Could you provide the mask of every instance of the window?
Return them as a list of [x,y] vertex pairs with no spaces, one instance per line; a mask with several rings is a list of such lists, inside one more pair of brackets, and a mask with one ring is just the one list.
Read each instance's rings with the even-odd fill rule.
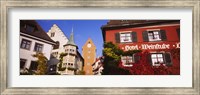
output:
[[132,42],[132,38],[131,40],[132,36],[131,38],[131,33],[121,33],[120,36],[120,42]]
[[159,31],[149,31],[148,34],[149,41],[160,41],[161,40],[160,33]]
[[21,48],[29,50],[31,46],[31,41],[23,39],[22,40],[20,48],[21,46]]
[[24,69],[25,65],[27,60],[25,59],[20,59],[20,69]]
[[51,32],[51,37],[54,37],[55,36],[55,32],[53,32],[52,34]]
[[29,25],[26,26],[26,31],[29,32],[33,32],[34,31],[34,27]]
[[115,33],[115,39],[116,43],[124,43],[137,42],[137,33],[132,31],[128,32],[118,33]]
[[73,63],[68,63],[68,65],[67,63],[68,67],[72,67],[73,65]]
[[31,64],[29,69],[32,70],[37,70],[38,63],[35,61],[31,61]]
[[151,54],[152,65],[155,66],[160,66],[160,63],[164,63],[163,56],[163,54],[161,53],[157,53],[159,54]]
[[164,30],[160,30],[156,29],[158,30],[154,30],[148,31],[150,30],[142,32],[143,37],[143,41],[145,42],[152,41],[162,41],[160,40],[164,41],[167,40],[166,31]]
[[52,54],[54,57],[58,57],[58,52],[52,52]]
[[130,67],[134,65],[132,64],[133,62],[133,57],[131,56],[123,56],[122,55],[121,60],[124,66]]
[[42,52],[43,45],[38,43],[35,43],[34,51],[38,52]]
[[65,51],[67,54],[68,50],[68,49],[66,49]]

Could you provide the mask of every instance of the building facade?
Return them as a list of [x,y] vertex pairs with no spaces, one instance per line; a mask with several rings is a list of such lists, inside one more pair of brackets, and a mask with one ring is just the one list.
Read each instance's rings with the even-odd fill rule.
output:
[[68,39],[60,28],[55,24],[53,24],[53,25],[49,30],[47,33],[50,38],[57,43],[53,46],[53,50],[51,52],[51,57],[49,61],[48,62],[48,74],[56,74],[57,70],[57,66],[59,62],[59,60],[60,54],[65,52],[65,50],[64,46],[68,41]]
[[92,65],[93,71],[93,75],[101,75],[102,74],[103,66],[103,59],[104,61],[103,57],[100,57],[96,59],[96,60]]
[[[180,63],[180,61],[172,57],[172,53],[171,50],[176,49],[180,50],[180,20],[112,20],[107,23],[107,25],[102,26],[102,30],[104,42],[111,42],[118,45],[123,51],[138,50],[147,51],[151,54],[147,57],[150,58],[149,63],[153,66],[158,66],[162,63],[165,65],[169,66],[174,64],[175,63],[181,64]],[[130,67],[133,65],[128,63],[134,63],[135,59],[134,55],[132,56],[122,56],[121,59],[122,62],[125,67]]]
[[85,65],[84,66],[84,70],[87,75],[93,75],[93,72],[92,65],[95,61],[96,57],[96,47],[91,39],[89,38],[83,46],[82,49],[82,53],[84,60]]
[[60,52],[61,53],[65,51],[65,50],[63,46],[68,42],[68,39],[60,28],[55,24],[54,24],[47,33],[48,35],[52,40],[56,42],[56,46],[55,44],[52,51],[52,55],[57,58],[59,59]]
[[25,69],[30,69],[28,70],[36,71],[37,69],[38,63],[36,62],[37,58],[35,58],[31,55],[38,53],[36,52],[40,52],[43,53],[45,57],[49,60],[50,58],[50,54],[53,47],[51,46],[55,45],[55,43],[46,33],[39,25],[36,21],[32,20],[20,20],[20,40],[19,38],[20,44],[20,51],[19,49],[20,55],[19,54],[20,60],[20,72],[24,72]]

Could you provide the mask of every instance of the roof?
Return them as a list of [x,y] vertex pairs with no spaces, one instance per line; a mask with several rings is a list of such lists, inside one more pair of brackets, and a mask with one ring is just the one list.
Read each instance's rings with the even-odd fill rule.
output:
[[65,46],[68,45],[72,45],[77,47],[78,48],[74,41],[74,40],[73,27],[72,29],[72,33],[71,31],[69,42],[68,40],[67,44],[63,45]]
[[95,61],[92,65],[92,67],[95,63],[104,58],[104,56],[102,56],[98,58],[97,57]]
[[84,45],[83,44],[82,48],[86,47],[88,43],[92,44],[94,48],[95,47],[96,48],[95,44],[94,44],[92,39],[90,38],[88,38]]
[[[46,41],[51,42],[51,44],[55,44],[55,43],[47,34],[35,20],[20,20],[20,33],[24,33],[29,35],[32,36],[39,38]],[[27,24],[28,25],[35,28],[34,29],[34,30],[30,32],[31,31],[26,31]]]
[[71,34],[70,33],[70,38],[68,42],[67,43],[68,45],[72,45],[76,46],[75,42],[74,41],[74,37],[73,30]]
[[107,24],[102,26],[101,28],[103,36],[104,42],[105,40],[105,32],[108,30],[114,30],[128,28],[142,27],[147,26],[161,25],[164,24],[180,24],[180,20],[109,20],[111,21],[107,22]]

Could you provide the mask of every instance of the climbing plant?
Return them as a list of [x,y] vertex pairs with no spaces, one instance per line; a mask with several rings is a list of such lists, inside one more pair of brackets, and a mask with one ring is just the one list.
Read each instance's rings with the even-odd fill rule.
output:
[[40,75],[45,75],[47,72],[47,60],[48,60],[44,55],[44,54],[40,52],[36,52],[38,53],[31,55],[39,60],[35,61],[38,63],[37,72],[36,70],[35,74]]
[[59,58],[60,58],[59,62],[58,71],[62,71],[66,70],[66,67],[62,67],[63,63],[63,57],[67,55],[67,53],[61,53]]

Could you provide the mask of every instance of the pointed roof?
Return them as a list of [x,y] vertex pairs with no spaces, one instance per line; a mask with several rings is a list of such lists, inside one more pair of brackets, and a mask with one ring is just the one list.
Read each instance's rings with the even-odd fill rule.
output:
[[83,44],[82,48],[86,46],[87,46],[88,43],[92,44],[94,48],[95,47],[96,48],[95,44],[94,44],[92,39],[90,38],[88,38],[84,45]]
[[[26,36],[29,35],[40,39],[37,40],[43,39],[40,41],[44,40],[50,42],[50,44],[55,44],[55,43],[46,33],[38,23],[34,20],[20,20],[20,35],[22,35]],[[28,25],[34,28],[35,29],[31,32],[26,30],[25,26]],[[25,34],[27,34],[27,35],[23,35]]]
[[73,29],[72,27],[72,31],[70,35],[70,38],[66,45],[72,45],[77,46],[74,41],[74,38]]

